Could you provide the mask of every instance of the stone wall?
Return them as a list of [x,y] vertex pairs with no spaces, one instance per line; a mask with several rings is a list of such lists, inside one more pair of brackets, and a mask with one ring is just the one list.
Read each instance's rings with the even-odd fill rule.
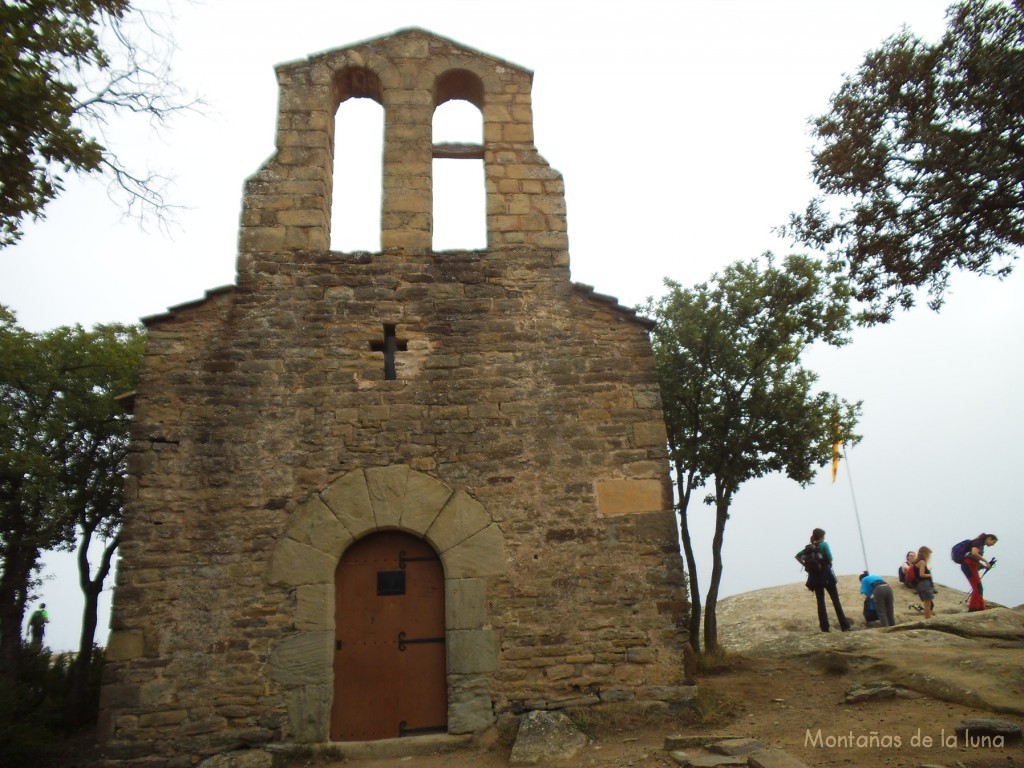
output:
[[[532,147],[529,108],[529,73],[416,29],[278,69],[282,90],[278,153],[245,186],[238,284],[147,321],[149,339],[136,405],[126,516],[101,707],[101,736],[111,757],[126,765],[186,765],[194,757],[265,742],[323,742],[329,712],[333,569],[350,542],[376,530],[399,529],[424,537],[439,553],[445,568],[450,733],[477,732],[503,713],[610,702],[673,702],[682,695],[682,628],[686,607],[665,450],[666,437],[647,324],[616,302],[570,280],[559,179]],[[283,129],[297,124],[331,135],[339,84],[356,88],[337,73],[355,62],[375,74],[355,84],[385,102],[389,137],[401,128],[399,104],[439,98],[478,80],[446,76],[451,71],[478,73],[485,130],[489,249],[432,253],[420,232],[423,174],[420,143],[386,149],[385,252],[347,255],[324,250],[328,217],[281,214],[328,207],[330,179],[320,151],[292,154],[291,146],[317,144]],[[401,343],[394,380],[386,379],[379,343],[387,326]],[[418,106],[407,136],[420,137],[430,110]],[[327,112],[309,109],[326,98]]]

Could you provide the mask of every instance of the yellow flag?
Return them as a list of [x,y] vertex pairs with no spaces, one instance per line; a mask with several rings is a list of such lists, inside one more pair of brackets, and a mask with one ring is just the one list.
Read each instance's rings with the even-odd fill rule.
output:
[[843,442],[842,440],[837,440],[833,445],[832,472],[832,482],[834,483],[836,479],[840,460],[840,453]]

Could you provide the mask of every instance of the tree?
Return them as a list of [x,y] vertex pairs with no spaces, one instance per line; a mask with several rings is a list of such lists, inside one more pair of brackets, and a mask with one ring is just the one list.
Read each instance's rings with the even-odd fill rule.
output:
[[701,598],[688,520],[692,493],[713,478],[715,491],[704,499],[715,509],[715,530],[712,543],[713,564],[704,612],[704,651],[718,650],[716,609],[723,566],[721,554],[730,504],[744,482],[774,472],[783,472],[803,486],[811,482],[818,468],[831,461],[837,434],[853,445],[860,439],[853,433],[860,407],[828,393],[811,393],[817,375],[800,367],[800,355],[813,341],[838,346],[846,344],[851,323],[849,288],[836,269],[804,256],[789,256],[779,268],[769,253],[763,270],[759,260],[734,263],[709,281],[687,289],[666,278],[667,294],[656,303],[650,298],[643,311],[657,322],[652,336],[668,433],[670,458],[676,482],[681,533],[688,570],[691,598],[689,641],[700,650]]
[[[19,328],[12,312],[0,306],[0,673],[12,678],[17,672],[21,651],[21,626],[42,551],[78,548],[80,583],[86,599],[79,654],[84,674],[88,669],[96,623],[96,603],[116,545],[121,516],[130,419],[114,398],[134,389],[141,361],[143,334],[137,326],[101,325],[88,332],[80,327],[64,327],[36,335]],[[95,535],[107,540],[95,577],[91,573],[87,551]]]
[[112,114],[142,114],[158,122],[197,103],[181,101],[179,89],[171,82],[167,58],[158,53],[162,39],[147,22],[141,26],[152,34],[153,50],[147,52],[137,45],[125,26],[133,11],[129,0],[27,0],[0,5],[0,27],[5,31],[0,41],[0,249],[19,240],[25,218],[42,218],[45,205],[61,192],[67,172],[99,173],[111,178],[112,188],[124,194],[126,210],[143,218],[154,213],[162,222],[170,210],[162,192],[167,179],[149,172],[132,171],[102,141],[103,129]]
[[932,309],[940,308],[948,280],[955,269],[1003,277],[1010,272],[1024,238],[1024,2],[1017,0],[1011,5],[993,0],[966,0],[949,8],[947,30],[939,43],[928,45],[905,29],[868,54],[864,62],[831,99],[830,111],[811,122],[818,142],[813,153],[813,179],[826,197],[815,199],[782,230],[798,241],[827,251],[847,269],[858,300],[866,306],[859,319],[866,324],[889,321],[896,309],[913,307],[918,290],[926,287]]

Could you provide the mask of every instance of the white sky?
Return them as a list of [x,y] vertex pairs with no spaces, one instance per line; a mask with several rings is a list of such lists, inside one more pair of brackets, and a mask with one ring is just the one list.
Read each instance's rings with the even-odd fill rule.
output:
[[[212,0],[193,4],[174,2],[175,78],[209,103],[209,115],[183,115],[159,138],[137,124],[122,129],[116,147],[176,176],[173,199],[186,206],[173,240],[123,219],[99,183],[73,183],[17,246],[0,251],[0,302],[14,309],[22,326],[38,331],[64,324],[139,320],[233,281],[242,184],[272,152],[277,100],[273,65],[415,25],[532,70],[537,150],[565,176],[573,278],[632,305],[661,294],[663,276],[691,286],[733,261],[791,249],[770,232],[812,196],[807,119],[826,110],[828,98],[871,49],[905,24],[929,39],[942,33],[946,3],[940,0],[713,0],[536,1],[375,0],[371,3],[249,0]],[[853,344],[840,350],[814,350],[805,363],[821,374],[821,387],[864,403],[861,445],[852,449],[835,485],[824,469],[821,481],[806,490],[779,476],[747,484],[737,497],[726,533],[722,596],[803,579],[793,556],[816,525],[826,529],[841,573],[857,573],[864,567],[856,519],[859,513],[871,570],[891,576],[908,548],[932,547],[937,580],[960,588],[966,583],[945,552],[962,538],[993,530],[1002,540],[991,553],[1006,559],[985,580],[988,598],[1012,605],[1024,602],[1020,542],[1024,540],[1019,437],[1024,427],[1019,385],[1024,369],[1019,335],[1024,326],[1024,281],[1018,274],[1003,282],[971,276],[958,279],[941,315],[920,308],[887,327],[857,331]],[[47,644],[56,649],[77,648],[81,599],[68,559],[53,557],[42,595],[52,612]],[[710,572],[711,508],[696,509],[703,588]],[[860,600],[846,594],[847,612],[858,617]],[[96,639],[105,643],[106,613]]]

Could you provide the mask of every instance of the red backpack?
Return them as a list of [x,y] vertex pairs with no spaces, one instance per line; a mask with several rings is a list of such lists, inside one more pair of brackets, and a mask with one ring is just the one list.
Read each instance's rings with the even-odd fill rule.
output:
[[903,582],[908,587],[914,587],[918,578],[919,574],[916,563],[913,565],[905,568]]

